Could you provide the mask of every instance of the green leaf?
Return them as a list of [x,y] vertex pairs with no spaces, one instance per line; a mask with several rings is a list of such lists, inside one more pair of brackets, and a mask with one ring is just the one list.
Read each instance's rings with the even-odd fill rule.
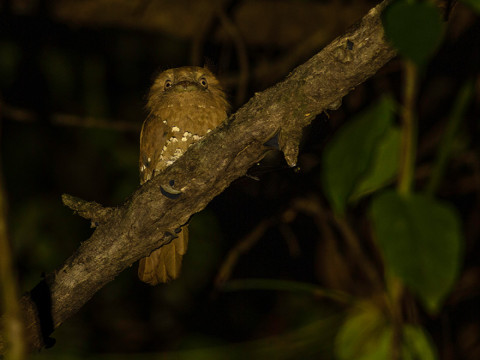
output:
[[402,348],[402,360],[415,360],[419,359],[424,360],[436,360],[437,358],[436,352],[433,343],[425,332],[421,327],[410,325],[406,325],[403,327]]
[[390,324],[386,322],[385,315],[381,313],[379,309],[372,304],[367,303],[352,312],[348,317],[340,329],[335,341],[335,356],[340,360],[382,360],[391,358],[391,354],[393,331]]
[[480,13],[480,0],[463,0],[461,1],[471,7],[475,11],[478,13]]
[[331,142],[327,146],[324,152],[322,177],[324,190],[334,210],[338,213],[344,213],[347,200],[359,181],[370,166],[374,152],[377,145],[391,125],[393,117],[394,101],[389,97],[384,97],[381,101],[356,117],[342,127]]
[[401,55],[413,61],[420,66],[426,63],[428,59],[432,56],[440,44],[444,30],[444,25],[438,8],[430,2],[417,2],[403,0],[394,2],[383,12],[383,24],[386,36]]
[[424,195],[413,195],[403,196],[390,191],[377,196],[372,202],[371,213],[378,244],[383,254],[387,268],[397,276],[420,297],[427,309],[434,313],[438,310],[443,300],[452,287],[457,277],[460,263],[462,246],[462,237],[459,218],[454,210],[450,206]]
[[371,166],[365,175],[358,183],[353,193],[350,198],[351,201],[355,201],[362,197],[379,189],[390,183],[395,177],[398,171],[400,150],[401,132],[396,126],[393,126],[388,129],[386,133],[379,143],[377,144]]

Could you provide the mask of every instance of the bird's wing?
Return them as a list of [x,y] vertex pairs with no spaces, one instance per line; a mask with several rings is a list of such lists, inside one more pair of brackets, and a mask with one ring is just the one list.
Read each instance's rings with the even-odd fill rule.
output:
[[140,138],[140,154],[139,158],[140,178],[140,183],[142,184],[151,179],[159,169],[166,167],[161,165],[163,161],[161,155],[167,139],[171,137],[170,131],[165,123],[161,119],[150,117],[143,122]]
[[[187,249],[188,243],[188,231],[187,226],[184,226],[178,236],[169,243],[154,251],[147,257],[140,260],[138,271],[138,275],[141,281],[154,285],[167,282],[178,277],[180,273],[182,259]],[[162,153],[166,144],[166,139],[171,138],[172,134],[167,125],[161,119],[150,117],[143,124],[140,137],[140,157],[139,161],[140,173],[140,180],[141,184],[145,183],[156,175],[155,171],[160,171],[166,167],[166,162],[162,157]]]

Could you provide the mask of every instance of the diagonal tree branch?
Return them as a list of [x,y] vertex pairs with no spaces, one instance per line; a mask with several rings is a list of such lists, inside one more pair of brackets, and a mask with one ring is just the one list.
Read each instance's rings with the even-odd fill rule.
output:
[[[231,182],[245,174],[249,167],[262,158],[268,149],[264,144],[278,134],[279,144],[289,165],[295,166],[302,130],[317,115],[328,109],[335,109],[340,106],[342,97],[371,76],[394,56],[396,52],[385,42],[380,14],[386,5],[385,1],[372,10],[355,26],[342,36],[336,39],[315,56],[297,68],[282,82],[256,95],[232,116],[227,123],[193,146],[175,163],[136,191],[122,206],[106,210],[104,220],[99,222],[94,232],[60,268],[50,274],[28,294],[21,299],[31,349],[39,349],[49,345],[48,335],[76,312],[100,289],[126,268],[155,249],[171,241],[176,229],[188,221],[191,215],[202,210],[212,199],[223,191]],[[99,216],[101,207],[96,207],[94,212]],[[0,337],[0,355],[4,351]]]

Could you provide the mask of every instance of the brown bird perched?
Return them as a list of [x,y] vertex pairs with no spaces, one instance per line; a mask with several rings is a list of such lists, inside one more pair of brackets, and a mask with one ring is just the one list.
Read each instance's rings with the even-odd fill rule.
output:
[[[140,137],[140,181],[142,185],[177,160],[187,149],[191,145],[199,140],[209,132],[226,120],[229,106],[225,94],[216,78],[208,69],[194,66],[170,69],[163,72],[155,79],[148,96],[147,109],[149,113],[143,124]],[[138,272],[140,280],[153,285],[174,279],[179,276],[182,258],[187,249],[188,241],[188,228],[184,226],[178,236],[168,244],[154,251],[146,258],[140,260]]]

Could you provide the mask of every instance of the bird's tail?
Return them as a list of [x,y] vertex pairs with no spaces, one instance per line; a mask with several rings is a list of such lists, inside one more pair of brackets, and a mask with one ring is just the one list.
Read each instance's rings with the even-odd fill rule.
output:
[[140,280],[151,285],[156,285],[160,283],[165,283],[171,280],[178,278],[181,270],[183,255],[186,253],[188,245],[188,227],[184,226],[178,236],[169,243],[154,251],[148,257],[141,259],[139,263],[138,274]]

